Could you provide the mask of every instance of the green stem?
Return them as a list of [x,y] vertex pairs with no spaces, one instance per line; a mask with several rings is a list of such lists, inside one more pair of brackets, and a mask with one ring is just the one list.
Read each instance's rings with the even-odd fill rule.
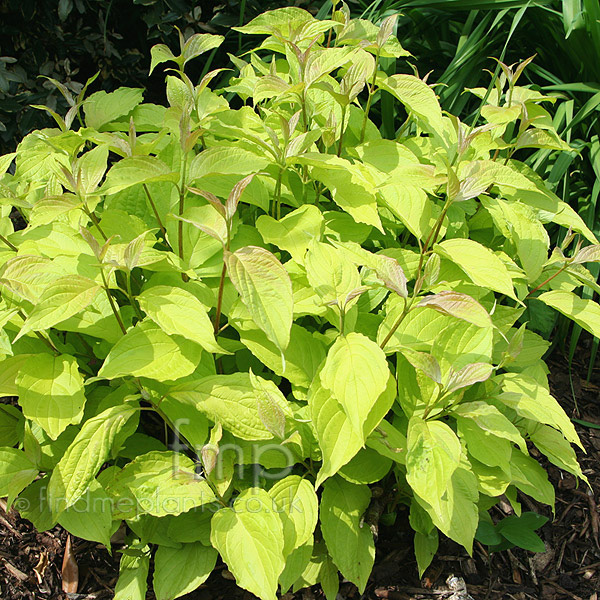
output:
[[380,48],[378,48],[375,63],[375,67],[372,80],[369,89],[367,103],[365,110],[361,131],[360,141],[361,145],[364,141],[369,112],[371,107],[373,97],[376,83],[376,78],[379,65],[380,55]]
[[318,205],[319,203],[320,197],[324,187],[320,182],[317,182],[315,186],[316,195],[315,198],[315,204]]
[[84,210],[89,217],[96,228],[104,240],[106,242],[108,238],[102,229],[100,225],[99,221],[97,217],[93,212],[88,210],[87,207],[84,207]]
[[431,231],[421,251],[417,271],[417,277],[410,302],[405,300],[404,308],[399,318],[394,324],[382,342],[380,346],[383,350],[387,344],[411,309],[421,288],[422,282],[422,272],[424,259],[430,247],[436,243],[443,221],[451,203],[450,204],[447,200],[435,226]]
[[273,210],[273,215],[278,221],[281,217],[281,193],[283,172],[283,168],[280,168],[279,172],[277,177],[275,190],[274,194],[274,198],[275,202]]
[[345,122],[347,109],[347,105],[344,105],[342,108],[341,125],[341,129],[339,141],[338,145],[337,156],[340,157],[342,152],[343,144]]
[[302,117],[304,128],[304,132],[307,132],[309,127],[307,111],[306,94],[303,90],[303,92],[301,97]]
[[[446,202],[438,219],[434,227],[430,232],[421,251],[417,271],[417,282],[420,282],[421,278],[421,271],[423,267],[424,259],[430,247],[434,245],[436,241],[444,219],[450,204],[451,203]],[[415,284],[415,292],[413,298],[420,290],[420,286]]]
[[345,310],[340,307],[339,308],[340,314],[339,323],[339,327],[340,335],[342,336],[344,335],[345,325]]
[[113,297],[110,292],[107,279],[103,269],[101,269],[101,274],[104,286],[105,291],[111,307],[119,326],[124,336],[127,332],[127,331],[124,325]]
[[444,219],[450,206],[450,202],[446,202],[443,208],[435,228],[435,231],[431,240],[431,244],[425,247],[425,252],[436,243],[438,238],[441,227]]
[[127,296],[129,301],[135,312],[137,317],[142,321],[144,317],[137,303],[134,298],[132,291],[131,282],[131,272],[127,270],[126,277],[126,282]]
[[402,312],[400,316],[394,324],[380,345],[381,349],[384,349],[387,344],[398,328],[403,321],[406,316],[410,311],[414,302],[414,297],[409,301],[405,301],[404,307]]
[[[50,338],[45,336],[39,331],[34,331],[35,335],[58,356],[60,352],[53,343]],[[19,308],[18,313],[24,321],[28,318],[23,311]]]
[[224,288],[226,273],[227,267],[226,269],[225,253],[229,251],[230,247],[231,227],[231,223],[227,222],[227,241],[223,258],[223,264],[220,278],[214,324],[214,333],[216,338],[221,331],[220,326]]
[[161,219],[156,206],[152,198],[146,183],[143,183],[143,188],[147,197],[147,198],[157,220],[160,229],[166,242],[167,242],[167,234],[166,229]]
[[1,241],[12,250],[16,252],[18,252],[18,248],[11,243],[7,238],[0,234],[0,241]]
[[[183,166],[181,177],[181,184],[179,192],[178,216],[182,216],[184,211],[185,193],[187,162],[187,152],[184,153]],[[184,249],[183,248],[183,220],[178,220],[178,252],[179,258],[183,260]]]
[[221,316],[223,295],[224,289],[224,285],[226,273],[226,263],[224,259],[220,279],[216,310],[214,322],[214,333],[216,338],[220,332],[220,320]]
[[[181,184],[179,197],[178,214],[181,218],[183,214],[184,210],[186,178],[187,167],[188,153],[184,152],[183,168],[181,178]],[[178,220],[178,255],[182,262],[184,257],[183,238],[183,220]],[[184,273],[181,274],[183,282],[189,281],[189,277]]]

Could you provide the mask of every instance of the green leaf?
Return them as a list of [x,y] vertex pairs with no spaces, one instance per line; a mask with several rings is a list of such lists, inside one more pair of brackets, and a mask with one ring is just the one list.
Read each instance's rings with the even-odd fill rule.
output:
[[50,283],[45,289],[38,302],[25,321],[21,330],[14,341],[32,331],[44,331],[80,312],[89,306],[102,288],[94,281],[88,278],[77,275],[69,275],[58,279]]
[[289,344],[283,353],[284,362],[281,358],[281,353],[274,343],[270,341],[261,329],[246,329],[238,328],[241,342],[268,368],[278,375],[287,379],[293,384],[301,387],[308,388],[315,376],[321,363],[325,357],[325,345],[306,329],[294,323],[291,328]]
[[45,476],[37,479],[26,488],[19,496],[16,507],[21,517],[30,521],[39,532],[46,531],[56,526],[57,520],[51,513],[47,498],[47,489],[49,476]]
[[282,440],[285,438],[286,424],[286,419],[285,414],[278,403],[278,395],[273,396],[267,386],[263,385],[263,380],[255,376],[251,369],[249,373],[251,383],[256,396],[258,416],[265,427],[275,438]]
[[282,37],[288,36],[292,30],[297,29],[310,22],[315,21],[314,17],[307,11],[303,9],[295,7],[285,7],[278,9],[264,12],[242,27],[234,27],[233,29],[242,33],[251,34],[259,34],[272,35],[274,30],[281,33]]
[[11,448],[0,448],[0,497],[7,497],[7,503],[10,507],[14,500],[38,475],[38,471],[34,464],[29,460],[23,451]]
[[164,44],[157,44],[151,47],[151,63],[149,73],[150,76],[157,65],[170,61],[175,61],[176,59],[171,50]]
[[413,185],[408,185],[392,182],[381,186],[378,191],[382,198],[383,205],[387,207],[417,239],[424,241],[435,225],[435,220],[439,211],[436,205],[427,197],[427,193],[422,189]]
[[501,377],[503,393],[499,395],[503,403],[516,411],[519,415],[537,422],[550,425],[562,432],[565,438],[583,448],[573,425],[563,409],[549,391],[534,379],[524,374],[516,373],[506,373]]
[[19,396],[19,401],[25,416],[41,426],[54,441],[70,424],[78,424],[82,417],[85,402],[83,378],[78,369],[77,361],[73,356],[67,355],[54,356],[49,354],[39,354],[31,357],[22,367],[16,378],[17,392]]
[[515,149],[526,148],[543,148],[547,149],[565,151],[567,152],[572,150],[571,146],[561,140],[557,134],[554,131],[532,128],[521,133],[517,139]]
[[414,550],[419,573],[419,577],[422,577],[425,571],[431,563],[438,549],[439,541],[438,531],[434,528],[430,533],[426,535],[416,531],[414,538]]
[[317,377],[309,391],[308,400],[312,421],[323,458],[323,463],[316,480],[315,487],[319,487],[324,480],[332,476],[355,456],[364,445],[365,440],[377,426],[385,422],[381,421],[390,409],[397,395],[395,378],[390,375],[385,390],[380,396],[365,421],[361,432],[356,432],[343,409],[331,392],[320,385],[320,381]]
[[[226,375],[216,375],[207,377],[188,383],[182,384],[170,390],[168,395],[174,399],[189,403],[210,419],[221,423],[223,427],[238,437],[245,440],[267,440],[273,438],[273,434],[268,429],[260,418],[256,391],[251,382],[249,374],[239,372]],[[258,377],[262,386],[285,415],[290,415],[291,412],[286,400],[273,382]]]
[[[495,218],[494,206],[499,210],[504,220],[504,227],[500,226],[500,230],[505,229],[515,244],[520,262],[527,276],[529,282],[533,282],[541,275],[543,267],[548,258],[549,240],[548,234],[532,208],[524,204],[513,202],[506,202],[499,199],[493,200],[485,198],[482,202]],[[499,219],[497,215],[495,220]]]
[[145,290],[137,298],[143,311],[168,335],[178,335],[197,343],[209,352],[225,354],[227,352],[221,348],[215,339],[212,323],[202,302],[191,293],[183,289],[168,286],[158,285]]
[[180,336],[174,335],[170,336],[151,320],[145,319],[127,332],[113,347],[104,362],[98,374],[100,378],[113,379],[126,376],[146,377],[160,381],[175,380],[189,375],[193,373],[200,361],[202,351],[200,346]]
[[442,497],[431,507],[419,497],[415,498],[428,513],[434,523],[444,534],[465,547],[470,554],[472,550],[472,546],[479,519],[479,510],[477,504],[479,497],[476,477],[464,462],[454,472]]
[[553,507],[555,503],[555,493],[553,485],[548,481],[548,477],[545,471],[536,460],[518,450],[513,449],[511,461],[511,469],[512,483],[529,496],[538,501]]
[[18,153],[14,152],[13,153],[5,154],[0,156],[0,175],[4,175],[10,166]]
[[322,386],[331,391],[343,408],[356,433],[362,433],[365,419],[386,387],[389,375],[389,371],[385,354],[377,344],[362,334],[356,333],[351,333],[345,336],[340,336],[329,350],[326,360],[320,375]]
[[266,243],[274,244],[279,248],[290,253],[293,260],[300,264],[304,264],[304,257],[312,239],[320,239],[324,226],[324,219],[322,213],[316,206],[307,204],[289,213],[278,221],[267,215],[261,215],[256,221],[256,227]]
[[431,308],[443,314],[449,315],[466,321],[474,324],[480,327],[492,327],[492,322],[489,314],[482,305],[469,295],[453,291],[442,291],[435,294],[423,297],[419,302],[417,306],[423,306]]
[[413,416],[409,422],[407,440],[407,453],[406,457],[407,481],[417,496],[432,506],[435,511],[439,509],[442,497],[445,493],[450,483],[453,474],[459,465],[461,454],[461,448],[459,439],[449,426],[440,421],[425,421],[421,417]]
[[454,321],[436,336],[431,352],[438,360],[442,370],[443,378],[448,382],[451,373],[458,371],[474,363],[484,363],[488,364],[492,362],[493,340],[493,329],[489,327],[484,328],[462,321]]
[[361,278],[355,266],[341,250],[328,244],[319,242],[316,239],[309,244],[305,259],[306,272],[310,285],[322,299],[324,304],[337,306],[342,308],[351,303],[348,299],[354,291],[361,286]]
[[153,577],[153,588],[157,600],[174,600],[197,589],[208,577],[214,569],[218,553],[212,547],[197,543],[183,544],[181,548],[173,548],[165,546],[159,546],[155,554],[154,560],[155,567]]
[[98,542],[110,548],[110,540],[113,529],[112,522],[111,500],[98,481],[93,480],[85,494],[72,506],[63,512],[58,519],[59,524],[73,535],[80,538]]
[[280,518],[273,510],[273,500],[266,491],[259,488],[250,488],[239,495],[231,508],[223,508],[214,515],[212,520],[211,543],[219,552],[235,578],[238,585],[256,595],[263,600],[276,600],[276,595],[279,577],[285,566],[283,553],[284,547],[283,525]]
[[182,543],[202,542],[205,546],[210,546],[210,541],[211,521],[215,506],[207,507],[203,506],[175,516],[160,517],[168,520],[168,526],[167,530],[169,537]]
[[147,579],[149,568],[150,556],[148,547],[137,544],[124,551],[121,557],[119,565],[119,577],[116,584],[114,600],[145,600],[147,588]]
[[273,500],[277,511],[283,523],[284,547],[283,554],[287,557],[294,550],[312,540],[313,533],[317,523],[318,515],[318,500],[313,485],[307,480],[297,475],[290,475],[279,481],[269,490],[269,494]]
[[600,337],[600,305],[592,300],[581,298],[571,292],[560,290],[552,290],[541,294],[537,299],[565,315],[586,330],[596,337]]
[[361,484],[373,484],[381,481],[390,470],[393,464],[393,460],[380,454],[380,453],[368,447],[362,449],[345,465],[340,469],[339,473],[343,478],[352,483]]
[[444,129],[441,108],[435,93],[424,81],[412,75],[402,74],[397,74],[378,81],[379,87],[394,96],[404,104],[408,112],[417,116],[420,120],[420,125],[427,131],[442,136]]
[[499,467],[506,473],[510,473],[510,462],[512,451],[512,447],[509,441],[505,438],[496,436],[478,426],[473,420],[457,418],[457,431],[461,439],[465,441],[467,449],[470,455],[485,465],[493,467]]
[[86,421],[67,450],[58,463],[51,476],[48,488],[48,499],[52,512],[57,515],[76,503],[86,491],[111,452],[115,440],[128,421],[138,412],[138,408],[131,404],[124,404],[111,407],[94,417]]
[[226,261],[228,274],[255,323],[264,331],[267,336],[281,351],[285,350],[289,343],[291,326],[293,319],[293,297],[291,280],[286,270],[273,254],[262,248],[254,246],[248,246],[226,255]]
[[23,429],[24,419],[22,414],[16,406],[0,404],[0,447],[14,447],[23,437]]
[[582,472],[575,453],[571,445],[567,441],[561,432],[548,426],[540,425],[535,428],[530,434],[530,439],[542,453],[546,455],[551,462],[559,467],[573,474],[587,482],[587,478]]
[[194,34],[187,39],[182,51],[182,55],[184,59],[184,64],[190,60],[208,51],[218,47],[222,44],[224,37],[220,35],[206,34]]
[[219,145],[198,153],[191,163],[189,175],[190,183],[210,176],[222,178],[223,175],[235,175],[238,181],[240,177],[259,172],[266,168],[271,162],[268,158],[259,155],[246,149],[224,145]]
[[178,515],[198,506],[209,504],[215,501],[215,495],[206,480],[196,474],[194,462],[185,455],[170,451],[153,451],[139,456],[133,461],[127,464],[106,486],[107,493],[115,500],[115,517],[130,519],[142,514],[147,514],[158,517],[169,515]]
[[97,92],[89,96],[85,101],[83,105],[85,116],[86,125],[99,130],[104,126],[121,117],[126,115],[143,101],[143,89],[122,87],[110,93],[103,91]]
[[345,47],[338,47],[336,48],[324,48],[314,49],[310,54],[306,63],[304,82],[307,88],[320,79],[337,69],[351,60],[356,54],[355,50]]
[[313,541],[311,538],[308,542],[292,551],[286,558],[285,563],[285,567],[279,578],[279,583],[281,587],[281,592],[284,594],[288,592],[293,584],[298,581],[309,564],[313,553]]
[[367,447],[375,450],[381,455],[401,464],[406,464],[407,441],[406,436],[391,423],[383,419],[367,440]]
[[298,161],[311,167],[310,172],[312,177],[323,184],[330,190],[334,202],[343,210],[350,214],[356,222],[365,223],[383,231],[377,207],[377,202],[374,183],[370,180],[367,170],[359,163],[352,163],[345,159],[332,155],[320,155],[307,153]]
[[153,156],[135,156],[125,158],[117,162],[108,172],[104,183],[98,192],[104,195],[114,194],[135,185],[155,182],[166,181],[177,183],[179,178],[179,174],[175,172],[165,163],[157,157]]
[[371,490],[365,485],[357,485],[350,483],[338,477],[325,481],[320,508],[321,530],[326,544],[333,561],[344,577],[353,583],[358,587],[359,593],[363,593],[374,563],[375,551],[373,535],[367,522],[363,522],[363,516],[371,501]]
[[81,156],[78,160],[78,177],[80,180],[81,191],[84,194],[92,194],[96,189],[106,171],[109,149],[107,145],[102,145],[94,148]]
[[544,543],[534,531],[544,525],[548,519],[535,513],[524,513],[519,517],[515,515],[510,516],[503,519],[497,524],[496,531],[513,544],[519,547],[532,552],[546,552],[546,547]]
[[445,240],[435,246],[435,252],[457,264],[475,284],[491,290],[497,291],[510,297],[516,299],[510,274],[501,259],[490,249],[472,240],[456,238]]
[[452,409],[452,414],[456,416],[458,420],[472,420],[479,429],[492,435],[506,439],[517,445],[524,452],[526,452],[526,444],[518,429],[494,406],[483,401],[475,401],[462,403]]

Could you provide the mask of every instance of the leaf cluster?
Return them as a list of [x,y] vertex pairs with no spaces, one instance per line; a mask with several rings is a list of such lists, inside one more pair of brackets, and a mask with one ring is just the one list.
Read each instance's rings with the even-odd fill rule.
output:
[[[141,89],[125,88],[74,98],[70,115],[53,114],[58,127],[29,133],[13,153],[0,157],[0,394],[18,399],[0,410],[0,489],[40,531],[61,523],[71,534],[106,544],[124,521],[129,532],[115,598],[143,598],[152,551],[156,597],[169,600],[195,589],[210,575],[219,554],[240,585],[264,600],[320,582],[329,600],[337,596],[338,572],[364,590],[373,564],[378,524],[408,509],[420,573],[436,554],[438,531],[470,549],[489,508],[506,497],[520,516],[519,491],[553,507],[555,493],[541,465],[528,453],[532,444],[558,467],[584,480],[572,445],[581,445],[572,423],[549,391],[544,355],[549,345],[524,322],[524,309],[533,302],[561,312],[594,334],[600,333],[600,305],[573,292],[595,284],[585,265],[600,261],[600,245],[578,214],[549,190],[535,172],[512,155],[523,147],[568,150],[544,115],[548,97],[518,83],[524,66],[506,66],[495,88],[471,91],[482,103],[483,126],[472,128],[442,110],[433,87],[416,75],[384,73],[381,60],[408,56],[394,34],[395,15],[378,25],[351,17],[343,5],[324,21],[293,7],[266,12],[237,30],[260,37],[256,48],[243,58],[231,56],[236,71],[225,88],[213,90],[214,70],[196,82],[186,73],[187,63],[219,46],[223,38],[209,33],[182,38],[178,49],[154,46],[151,66],[166,63],[167,107],[145,102]],[[386,92],[405,114],[394,140],[384,139],[368,115]],[[551,223],[568,232],[560,247],[552,248],[544,225]],[[9,215],[17,209],[27,226],[16,231]],[[495,532],[510,540],[507,524]]]

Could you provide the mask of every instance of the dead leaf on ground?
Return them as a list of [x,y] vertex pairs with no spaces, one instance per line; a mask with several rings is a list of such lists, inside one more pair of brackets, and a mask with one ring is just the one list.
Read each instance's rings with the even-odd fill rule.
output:
[[72,547],[72,539],[69,534],[65,547],[65,551],[62,566],[62,590],[68,594],[72,593],[73,594],[77,593],[78,589],[78,567]]

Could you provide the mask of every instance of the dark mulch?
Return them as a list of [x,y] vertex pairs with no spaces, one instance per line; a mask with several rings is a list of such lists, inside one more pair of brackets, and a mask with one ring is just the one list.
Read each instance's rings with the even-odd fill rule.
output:
[[[546,545],[546,552],[538,555],[517,549],[491,554],[477,542],[472,557],[451,541],[446,540],[441,545],[439,554],[420,582],[417,577],[410,532],[405,519],[400,519],[394,528],[381,528],[376,565],[370,582],[362,599],[353,585],[343,583],[340,592],[343,599],[357,600],[466,599],[463,595],[453,595],[444,582],[452,574],[464,578],[473,600],[598,600],[600,589],[599,503],[600,499],[600,429],[576,425],[587,454],[578,453],[582,467],[592,486],[591,491],[581,483],[578,487],[574,478],[540,459],[548,469],[557,491],[556,518],[552,521],[551,510],[521,496],[525,508],[548,516],[551,520],[539,532]],[[112,557],[100,545],[77,539],[73,540],[73,551],[79,570],[77,594],[63,594],[61,573],[67,535],[60,527],[40,535],[13,511],[0,511],[0,597],[4,600],[55,600],[68,598],[75,600],[111,598],[118,571],[118,551]],[[550,363],[553,392],[569,414],[589,422],[600,424],[600,373],[588,384],[583,377],[585,364],[576,364],[570,377],[563,361],[558,358]],[[186,596],[187,600],[250,600],[254,597],[235,586],[227,570],[221,565],[198,591]],[[321,600],[323,593],[316,589],[297,593],[298,600]],[[498,518],[511,512],[508,503],[494,509]]]

